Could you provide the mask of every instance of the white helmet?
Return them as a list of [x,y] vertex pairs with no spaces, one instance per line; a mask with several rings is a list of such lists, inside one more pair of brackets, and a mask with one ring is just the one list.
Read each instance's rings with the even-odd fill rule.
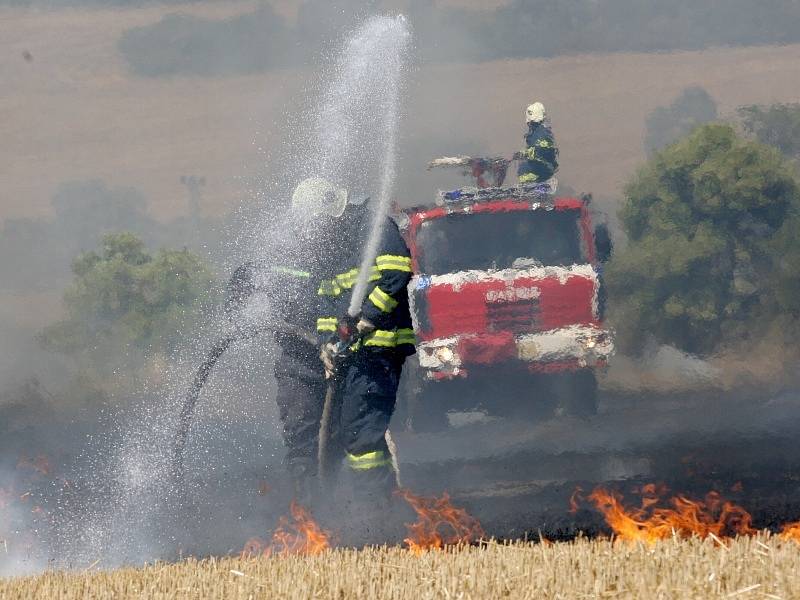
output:
[[544,105],[540,102],[535,102],[528,106],[526,112],[526,123],[541,123],[545,118],[545,109]]
[[306,218],[321,215],[327,215],[335,217],[341,216],[346,208],[348,196],[347,190],[335,186],[326,179],[318,177],[312,177],[304,180],[295,188],[291,201],[292,211]]

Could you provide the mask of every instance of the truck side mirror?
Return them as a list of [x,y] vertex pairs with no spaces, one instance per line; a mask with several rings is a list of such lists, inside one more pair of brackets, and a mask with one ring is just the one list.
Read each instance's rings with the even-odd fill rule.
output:
[[594,233],[595,247],[597,260],[602,263],[607,262],[611,257],[613,250],[613,244],[606,224],[600,224],[595,227]]

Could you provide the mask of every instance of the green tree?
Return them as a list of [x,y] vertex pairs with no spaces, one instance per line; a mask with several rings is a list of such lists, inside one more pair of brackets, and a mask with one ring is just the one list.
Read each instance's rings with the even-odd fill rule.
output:
[[632,348],[649,333],[662,343],[669,343],[687,351],[703,354],[715,351],[723,340],[743,337],[766,321],[781,317],[794,319],[800,309],[799,287],[796,275],[800,266],[800,240],[797,235],[800,188],[787,162],[773,148],[738,137],[731,125],[708,124],[653,157],[627,185],[620,217],[630,243],[609,262],[607,276],[612,310],[622,346]]
[[105,235],[99,250],[81,254],[73,262],[74,281],[64,294],[66,318],[49,326],[41,333],[40,340],[46,348],[86,359],[95,367],[116,367],[116,358],[130,358],[132,354],[144,357],[168,355],[174,351],[182,332],[193,325],[203,309],[203,304],[213,289],[213,278],[209,269],[199,257],[186,250],[162,250],[149,254],[141,240],[130,232]]

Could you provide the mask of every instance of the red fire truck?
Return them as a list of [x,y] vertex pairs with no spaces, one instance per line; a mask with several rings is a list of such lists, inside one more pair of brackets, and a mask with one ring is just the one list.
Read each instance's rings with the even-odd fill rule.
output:
[[[604,225],[594,230],[589,208],[591,198],[557,197],[547,185],[501,187],[504,169],[495,184],[440,193],[436,206],[407,209],[400,219],[411,250],[415,275],[408,289],[418,341],[417,364],[412,363],[404,388],[408,423],[415,431],[436,430],[448,425],[447,411],[479,408],[492,415],[516,418],[540,418],[554,414],[590,415],[597,411],[596,369],[604,366],[614,350],[611,332],[602,326],[605,298],[602,282],[602,263],[610,253],[610,241]],[[501,163],[502,159],[479,159],[491,168]]]

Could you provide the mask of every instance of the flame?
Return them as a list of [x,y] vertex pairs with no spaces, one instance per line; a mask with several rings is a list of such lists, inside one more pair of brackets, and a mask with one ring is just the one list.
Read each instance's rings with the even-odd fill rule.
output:
[[284,555],[298,554],[303,555],[314,555],[319,554],[330,548],[330,534],[322,529],[316,522],[309,511],[294,501],[290,505],[291,520],[284,516],[279,519],[278,526],[273,535],[270,545],[268,545],[259,538],[252,538],[247,541],[242,551],[242,556],[246,557],[261,554],[268,556],[275,554]]
[[418,515],[418,521],[413,524],[406,524],[409,536],[404,540],[408,545],[409,550],[418,556],[428,549],[442,549],[444,546],[465,543],[484,537],[485,534],[478,520],[471,516],[463,509],[454,507],[450,501],[449,495],[445,492],[440,498],[416,496],[405,488],[396,492],[408,502]]
[[583,499],[582,492],[583,494],[583,489],[579,486],[577,486],[571,496],[569,500],[569,505],[570,507],[568,512],[571,514],[576,514],[578,510],[579,506],[579,501]]
[[788,523],[783,526],[779,534],[779,538],[785,540],[792,540],[800,543],[800,521],[796,521],[794,522]]
[[724,499],[716,492],[709,492],[703,500],[694,500],[680,493],[668,500],[669,506],[659,505],[666,488],[649,484],[638,490],[642,497],[640,507],[627,507],[623,504],[621,494],[598,487],[587,497],[603,514],[608,525],[619,539],[630,541],[644,541],[650,543],[676,535],[682,537],[698,536],[702,538],[713,536],[720,538],[736,535],[751,535],[757,532],[752,527],[752,517],[744,508]]

